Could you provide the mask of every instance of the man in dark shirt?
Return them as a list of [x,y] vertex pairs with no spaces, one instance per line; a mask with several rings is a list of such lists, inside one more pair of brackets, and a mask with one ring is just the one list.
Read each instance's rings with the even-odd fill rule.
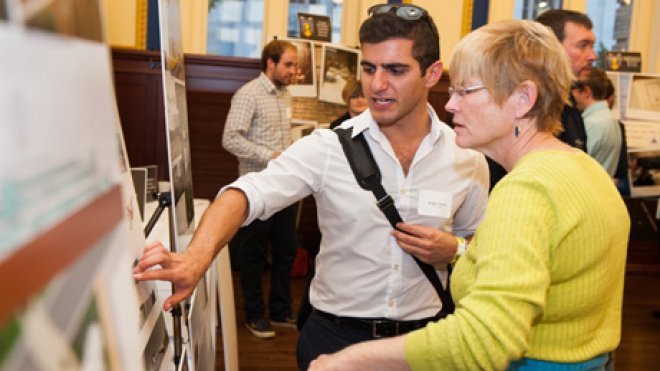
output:
[[[549,10],[537,17],[536,21],[549,27],[554,33],[561,43],[568,56],[575,78],[589,74],[593,63],[597,58],[594,48],[595,36],[592,30],[593,25],[588,16],[582,13],[568,10]],[[560,135],[561,140],[577,148],[586,150],[586,135],[580,112],[572,106],[566,106],[562,114],[562,122],[564,130]]]
[[[592,30],[593,25],[588,16],[582,13],[569,10],[553,10],[545,11],[534,20],[551,29],[562,45],[567,54],[573,72],[576,78],[589,75],[593,63],[597,58],[594,48],[595,36]],[[561,116],[563,130],[559,135],[559,139],[568,144],[586,152],[586,133],[581,113],[572,105],[566,105]],[[507,173],[500,165],[488,158],[491,184],[491,189]]]

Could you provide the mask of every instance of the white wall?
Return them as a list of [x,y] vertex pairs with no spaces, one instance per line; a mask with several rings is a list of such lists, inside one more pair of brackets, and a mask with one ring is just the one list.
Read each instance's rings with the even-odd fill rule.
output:
[[432,0],[415,0],[411,2],[426,9],[433,19],[438,29],[440,35],[441,49],[441,60],[443,61],[445,68],[448,67],[449,59],[451,52],[461,37],[462,22],[463,0],[442,1]]
[[110,45],[119,47],[130,48],[137,48],[136,41],[137,27],[136,29],[137,10],[140,5],[147,0],[103,0],[103,6],[105,18],[106,39]]
[[660,53],[658,35],[660,35],[660,4],[656,1],[647,1],[639,0],[634,3],[630,34],[629,51],[640,51],[642,54],[642,71],[650,73],[660,73]]

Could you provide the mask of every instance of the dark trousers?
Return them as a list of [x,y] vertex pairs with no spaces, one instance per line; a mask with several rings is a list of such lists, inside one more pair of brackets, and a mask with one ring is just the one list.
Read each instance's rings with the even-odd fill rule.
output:
[[299,335],[297,346],[297,363],[300,370],[307,370],[311,362],[319,356],[323,354],[328,354],[336,352],[346,347],[360,342],[374,339],[368,332],[347,327],[342,327],[331,320],[320,316],[317,312],[312,311]]
[[242,292],[244,297],[246,317],[246,321],[252,321],[265,316],[265,310],[262,285],[262,275],[265,263],[265,252],[270,240],[272,251],[271,274],[271,287],[269,297],[269,310],[270,318],[282,320],[291,313],[291,268],[295,257],[297,245],[296,230],[295,224],[298,204],[296,203],[278,212],[266,221],[256,220],[241,229],[239,238],[241,242],[240,251],[240,273]]

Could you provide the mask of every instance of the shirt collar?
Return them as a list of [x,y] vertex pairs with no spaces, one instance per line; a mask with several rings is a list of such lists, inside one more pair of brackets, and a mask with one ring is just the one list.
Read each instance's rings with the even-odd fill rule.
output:
[[[363,132],[369,130],[371,136],[376,140],[385,139],[385,137],[371,114],[369,109],[358,116],[365,116],[364,119],[355,120],[357,122],[353,125],[352,138]],[[427,111],[431,120],[431,127],[430,132],[427,136],[431,141],[431,143],[434,143],[442,137],[441,123],[436,113],[430,104],[427,101]]]
[[583,116],[589,115],[593,112],[606,108],[608,108],[607,106],[607,102],[603,100],[592,104],[583,111]]
[[264,72],[261,72],[259,76],[259,80],[263,86],[267,93],[275,95],[280,94],[286,92],[286,88],[287,87],[283,86],[279,89],[275,86],[273,82],[266,76]]

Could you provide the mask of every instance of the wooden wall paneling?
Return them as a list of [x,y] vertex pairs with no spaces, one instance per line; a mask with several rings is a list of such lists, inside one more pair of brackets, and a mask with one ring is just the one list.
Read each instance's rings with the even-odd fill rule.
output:
[[229,110],[231,98],[227,94],[207,93],[188,91],[189,128],[190,132],[191,155],[193,166],[193,181],[195,197],[213,199],[220,188],[236,179],[238,174],[236,157],[223,149],[221,144],[224,122]]
[[224,126],[231,104],[231,99],[234,93],[247,82],[258,76],[260,72],[260,62],[254,59],[193,55],[186,55],[185,61],[186,71],[186,81],[191,152],[193,167],[193,181],[196,197],[206,198],[210,199],[214,198],[220,188],[236,179],[238,175],[238,165],[235,156],[224,150],[221,143]]
[[113,49],[113,65],[117,103],[129,160],[131,166],[158,165],[159,180],[168,180],[168,166],[162,86],[162,80],[160,62],[160,54],[156,52]]
[[[220,188],[237,178],[237,162],[234,156],[225,151],[221,146],[221,137],[233,94],[244,84],[258,75],[260,71],[260,61],[251,59],[195,55],[185,55],[188,116],[195,197],[212,199]],[[159,52],[113,49],[113,64],[118,108],[124,132],[128,155],[132,166],[157,164],[159,168],[160,180],[167,180],[167,157],[160,57]]]

